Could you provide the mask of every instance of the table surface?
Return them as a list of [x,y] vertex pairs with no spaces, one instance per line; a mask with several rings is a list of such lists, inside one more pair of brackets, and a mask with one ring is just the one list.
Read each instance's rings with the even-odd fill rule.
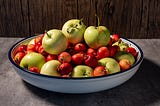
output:
[[14,43],[18,41],[23,38],[8,38],[0,37],[0,93],[0,106],[90,106],[88,105],[97,106],[137,106],[160,106],[160,60],[159,62],[160,56],[160,39],[131,39],[131,40],[139,45],[142,49],[144,53],[144,59],[139,69],[135,75],[129,80],[123,84],[117,87],[113,88],[112,89],[94,93],[84,94],[66,94],[47,91],[33,86],[23,81],[18,75],[12,66],[12,65],[9,61],[7,55],[9,49]]

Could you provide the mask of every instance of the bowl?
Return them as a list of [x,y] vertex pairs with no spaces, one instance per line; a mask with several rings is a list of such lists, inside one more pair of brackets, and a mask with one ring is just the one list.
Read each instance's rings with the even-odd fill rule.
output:
[[47,90],[56,92],[65,93],[90,93],[97,92],[110,89],[111,88],[115,87],[127,81],[128,80],[136,73],[140,66],[143,60],[143,53],[141,49],[138,45],[131,41],[127,39],[123,38],[121,38],[121,40],[127,43],[131,46],[135,48],[138,52],[137,60],[136,61],[132,67],[125,71],[121,71],[117,73],[111,74],[105,76],[81,78],[66,78],[62,77],[50,76],[34,73],[27,70],[21,67],[14,62],[13,58],[16,52],[16,49],[19,45],[27,43],[32,39],[36,37],[37,36],[29,36],[31,37],[24,38],[13,45],[8,52],[8,57],[15,70],[22,79],[27,82],[34,86]]

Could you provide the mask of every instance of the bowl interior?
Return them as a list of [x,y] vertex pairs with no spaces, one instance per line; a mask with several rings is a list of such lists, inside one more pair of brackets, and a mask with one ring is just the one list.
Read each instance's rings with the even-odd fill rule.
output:
[[[13,45],[10,49],[8,53],[8,57],[11,63],[22,71],[27,71],[25,72],[29,73],[45,77],[47,77],[60,78],[64,79],[64,77],[61,77],[51,76],[39,74],[28,71],[26,69],[22,68],[17,64],[15,63],[13,59],[17,51],[16,51],[19,45],[24,44],[26,44],[31,40],[36,37],[38,36],[36,35],[37,36],[33,36],[25,38],[19,41]],[[121,38],[121,40],[125,42],[130,45],[130,46],[135,48],[136,50],[137,52],[138,50],[138,55],[136,61],[133,66],[129,69],[125,71],[121,71],[113,74],[106,75],[106,76],[110,76],[120,73],[127,72],[127,71],[141,63],[143,59],[143,53],[141,49],[138,45],[131,41],[125,38]],[[77,78],[80,79],[89,79],[93,77],[88,77],[86,78]],[[73,79],[78,79],[76,78],[70,78]],[[101,76],[99,77],[103,77],[105,76]]]

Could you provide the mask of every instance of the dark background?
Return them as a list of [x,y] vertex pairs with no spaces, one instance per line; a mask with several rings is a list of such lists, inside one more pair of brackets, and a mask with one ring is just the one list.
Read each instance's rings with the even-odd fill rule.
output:
[[105,25],[112,33],[117,33],[121,35],[121,37],[134,38],[160,38],[160,0],[0,0],[0,37],[23,37],[30,36],[34,34],[42,33],[46,30],[52,29],[54,28],[61,29],[64,23],[68,20],[74,18],[79,18],[77,19],[83,18],[84,23],[88,26],[91,25],[96,25],[97,23],[95,15],[96,13],[100,17],[101,25]]

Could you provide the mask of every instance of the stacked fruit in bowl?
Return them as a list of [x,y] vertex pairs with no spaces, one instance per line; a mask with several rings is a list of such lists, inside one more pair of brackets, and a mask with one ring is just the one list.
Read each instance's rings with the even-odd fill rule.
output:
[[56,29],[52,29],[48,31],[41,35],[35,37],[28,42],[29,43],[19,45],[16,49],[15,55],[13,57],[14,61],[21,67],[26,69],[30,72],[51,76],[62,77],[73,78],[92,77],[103,76],[124,71],[130,68],[135,64],[138,53],[135,48],[126,43],[122,40],[118,34],[112,34],[111,36],[109,30],[104,26],[92,26],[86,27],[82,20],[74,19],[69,20],[63,25],[62,30]]

